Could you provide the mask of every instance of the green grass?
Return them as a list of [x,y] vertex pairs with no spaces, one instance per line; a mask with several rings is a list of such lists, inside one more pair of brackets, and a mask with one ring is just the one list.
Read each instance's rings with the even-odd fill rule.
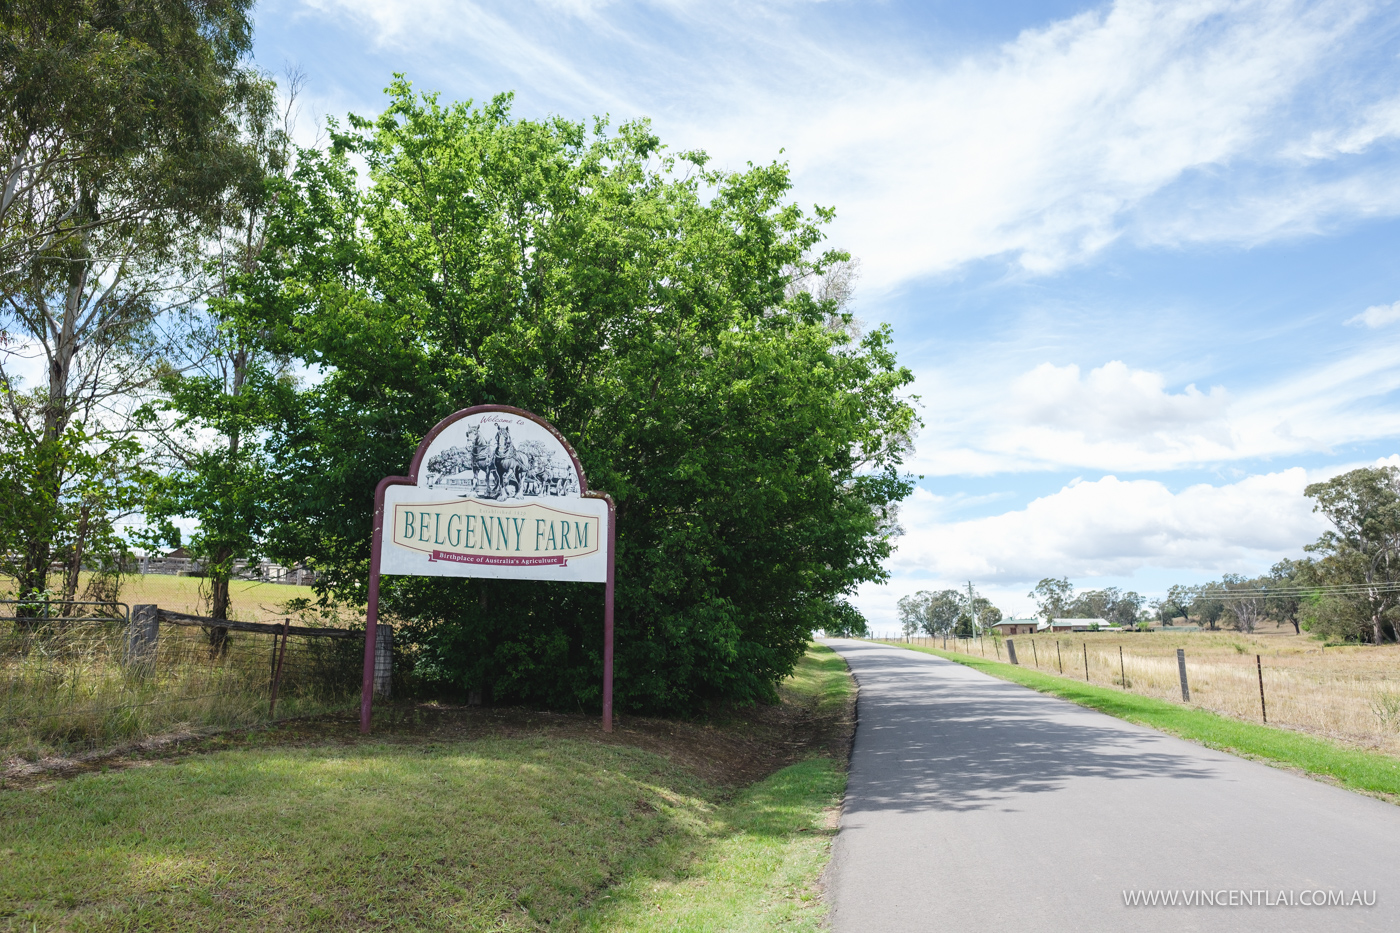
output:
[[[836,809],[846,786],[845,762],[815,757],[782,770],[746,790],[716,812],[704,827],[700,844],[676,835],[653,853],[651,864],[601,898],[578,918],[582,929],[590,931],[637,931],[683,930],[689,933],[740,933],[771,930],[816,931],[822,926],[826,906],[817,898],[816,881],[829,859]],[[822,714],[840,710],[850,701],[854,687],[844,661],[829,648],[813,645],[795,674],[782,687],[786,697]]]
[[[0,793],[0,930],[298,930],[349,929],[489,931],[530,930],[710,930],[817,929],[824,911],[812,888],[830,849],[829,811],[844,790],[844,761],[804,760],[734,794],[707,784],[667,758],[640,749],[585,740],[536,737],[410,744],[381,741],[226,750]],[[827,649],[814,647],[784,691],[787,699],[817,709],[844,702],[852,688],[841,661]]]
[[687,842],[677,836],[655,854],[655,869],[642,871],[616,887],[579,918],[579,928],[590,931],[637,931],[684,930],[693,933],[737,933],[774,930],[819,930],[826,911],[814,884],[828,860],[834,820],[824,819],[823,809],[838,806],[845,783],[844,766],[829,759],[813,759],[786,768],[742,793],[707,823],[704,844],[680,859],[676,850]]
[[1351,789],[1382,795],[1400,795],[1400,759],[1382,753],[1353,748],[1310,735],[1241,721],[1214,713],[1104,687],[1095,686],[1001,662],[919,646],[899,646],[941,657],[992,675],[1133,722],[1145,725],[1210,747],[1296,769],[1332,780]]

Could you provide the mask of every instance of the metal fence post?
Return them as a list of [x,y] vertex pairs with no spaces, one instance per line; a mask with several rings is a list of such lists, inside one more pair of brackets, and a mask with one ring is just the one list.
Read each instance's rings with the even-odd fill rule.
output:
[[1180,683],[1183,702],[1190,702],[1190,698],[1184,649],[1178,648],[1177,655]]
[[[275,719],[275,708],[286,655],[289,627],[289,619],[285,619],[280,636],[281,642],[280,652],[276,654],[277,659],[272,681],[270,693],[269,720]],[[276,650],[278,636],[274,634],[274,650]]]
[[1083,645],[1084,660],[1086,679],[1087,684],[1089,681],[1089,671],[1087,653],[1087,641]]
[[1256,661],[1258,676],[1261,705],[1261,713],[1263,722],[1267,725],[1267,711],[1265,701],[1264,686],[1262,676],[1262,665],[1261,656],[1256,653]]
[[127,667],[138,673],[148,674],[154,669],[159,633],[159,613],[158,606],[153,604],[140,604],[132,607],[127,633],[126,646],[124,662]]
[[1007,639],[1006,642],[1008,649],[1008,655],[1011,665],[1018,665],[1018,660],[1013,639]]

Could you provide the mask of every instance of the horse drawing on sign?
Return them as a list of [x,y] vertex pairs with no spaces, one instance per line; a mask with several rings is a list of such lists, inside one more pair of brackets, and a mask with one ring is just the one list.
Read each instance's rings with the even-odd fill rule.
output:
[[490,492],[492,469],[494,458],[491,443],[481,436],[479,429],[473,429],[470,448],[471,452],[471,465],[473,480],[473,490]]
[[494,497],[500,499],[522,495],[525,487],[524,477],[533,469],[530,458],[515,448],[510,433],[510,428],[498,424],[493,453],[491,473],[494,478]]

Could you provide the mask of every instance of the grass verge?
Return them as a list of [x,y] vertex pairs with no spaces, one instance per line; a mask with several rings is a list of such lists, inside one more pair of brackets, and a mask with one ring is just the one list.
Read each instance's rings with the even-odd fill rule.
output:
[[[824,913],[814,885],[829,851],[833,809],[844,787],[844,757],[805,758],[737,791],[705,778],[654,741],[651,750],[587,735],[534,735],[454,739],[434,735],[226,749],[0,792],[0,929],[129,930],[379,929],[388,930],[723,930],[817,929]],[[849,707],[851,685],[838,656],[816,646],[783,689],[785,702],[817,716]]]
[[919,646],[898,646],[940,657],[1123,719],[1148,726],[1206,746],[1304,771],[1311,775],[1323,777],[1351,789],[1391,797],[1400,796],[1400,760],[1386,754],[1348,747],[1325,739],[1265,725],[1249,723],[1210,712],[1104,687],[1095,686],[1005,663]]

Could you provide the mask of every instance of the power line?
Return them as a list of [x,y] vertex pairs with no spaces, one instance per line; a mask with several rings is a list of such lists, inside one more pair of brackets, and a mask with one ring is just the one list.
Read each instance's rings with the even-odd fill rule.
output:
[[1362,583],[1350,584],[1324,584],[1307,586],[1295,585],[1271,587],[1223,589],[1205,588],[1191,593],[1191,601],[1202,598],[1226,601],[1250,599],[1302,597],[1315,595],[1362,596],[1374,593],[1391,593],[1400,592],[1400,581],[1388,581],[1371,584]]

